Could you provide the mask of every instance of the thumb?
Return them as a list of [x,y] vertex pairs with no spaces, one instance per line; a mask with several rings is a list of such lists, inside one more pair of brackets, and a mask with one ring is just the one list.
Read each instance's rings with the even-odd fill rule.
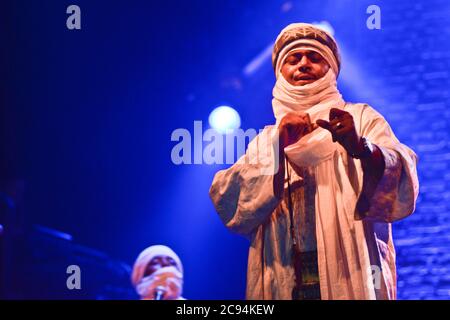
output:
[[319,119],[317,121],[316,119],[316,124],[321,127],[331,132],[331,126],[329,122],[325,120]]

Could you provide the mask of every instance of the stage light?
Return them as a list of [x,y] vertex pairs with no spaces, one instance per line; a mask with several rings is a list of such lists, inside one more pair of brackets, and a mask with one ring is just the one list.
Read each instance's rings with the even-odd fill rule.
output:
[[209,123],[212,128],[223,134],[232,131],[232,130],[240,128],[241,121],[238,112],[234,109],[228,106],[219,106],[212,111],[209,117]]

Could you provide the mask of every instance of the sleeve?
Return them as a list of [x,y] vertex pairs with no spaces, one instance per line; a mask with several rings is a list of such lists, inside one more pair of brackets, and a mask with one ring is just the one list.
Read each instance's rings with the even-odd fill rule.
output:
[[371,191],[363,190],[358,199],[356,211],[356,216],[360,218],[386,222],[392,222],[406,217],[414,212],[419,190],[419,183],[417,173],[417,164],[418,158],[414,151],[407,146],[399,142],[389,125],[382,115],[369,106],[366,105],[362,113],[360,123],[361,131],[361,135],[366,137],[379,148],[384,158],[385,166],[383,174],[378,183],[368,188]]
[[217,172],[213,180],[209,193],[216,210],[226,227],[234,232],[248,237],[261,224],[267,219],[279,204],[280,200],[275,196],[273,186],[275,174],[278,170],[278,151],[278,136],[275,140],[274,130],[270,127],[266,127],[264,131],[254,138],[250,143],[245,154],[232,166],[228,169]]

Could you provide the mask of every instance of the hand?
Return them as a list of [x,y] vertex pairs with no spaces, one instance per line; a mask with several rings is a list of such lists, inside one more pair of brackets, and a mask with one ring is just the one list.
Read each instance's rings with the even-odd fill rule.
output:
[[341,144],[348,153],[353,154],[358,154],[361,150],[360,137],[357,132],[354,123],[353,118],[351,114],[343,110],[335,108],[331,108],[329,116],[329,122],[325,120],[318,119],[316,122],[317,125],[329,131],[332,135],[333,142],[337,142]]
[[289,113],[284,116],[280,122],[279,129],[280,145],[283,149],[288,146],[298,141],[302,137],[307,134],[311,132],[318,127],[315,123],[312,125],[309,114],[305,113]]

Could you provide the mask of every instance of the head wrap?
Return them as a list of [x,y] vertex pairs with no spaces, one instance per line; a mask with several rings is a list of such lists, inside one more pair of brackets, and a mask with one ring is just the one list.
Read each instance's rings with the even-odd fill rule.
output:
[[[181,296],[183,277],[183,267],[180,259],[174,251],[168,247],[163,245],[155,245],[147,248],[140,253],[134,264],[131,279],[132,283],[135,287],[138,294],[143,298],[150,296],[152,296],[153,291],[159,286],[163,286],[166,290],[170,298],[175,299]],[[150,261],[157,256],[167,256],[172,258],[176,263],[176,268],[172,266],[159,269],[151,275],[144,277],[145,271]]]
[[[296,23],[288,26],[282,30],[275,43],[272,57],[272,61],[277,79],[273,91],[272,107],[277,121],[276,127],[287,113],[309,113],[312,123],[319,119],[328,120],[330,108],[343,108],[345,104],[340,93],[337,88],[336,78],[340,68],[340,59],[336,42],[328,33],[309,24],[301,23]],[[329,64],[330,68],[324,76],[311,83],[301,86],[292,85],[283,77],[280,71],[284,61],[288,54],[300,49],[307,49],[319,53]],[[295,143],[285,148],[286,155],[297,164],[303,166],[315,165],[329,158],[335,151],[337,146],[332,140],[328,131],[319,127],[311,133],[304,136]]]
[[276,39],[272,54],[272,62],[277,78],[285,56],[286,58],[288,52],[293,48],[301,47],[307,49],[317,52],[325,59],[333,70],[337,77],[339,73],[341,64],[340,57],[336,41],[329,33],[310,24],[302,23],[293,23],[284,28],[280,33]]
[[[272,103],[274,114],[278,123],[287,112],[308,112],[314,122],[317,118],[317,113],[332,107],[342,107],[344,104],[342,97],[337,88],[336,78],[340,68],[340,59],[336,42],[330,34],[310,24],[302,23],[295,23],[289,25],[282,30],[275,41],[272,57],[272,61],[277,79],[276,83],[273,89],[273,98]],[[291,84],[282,76],[280,71],[284,61],[288,54],[300,49],[308,49],[319,53],[329,64],[330,68],[326,74],[321,78],[311,83],[301,86],[296,86]]]

